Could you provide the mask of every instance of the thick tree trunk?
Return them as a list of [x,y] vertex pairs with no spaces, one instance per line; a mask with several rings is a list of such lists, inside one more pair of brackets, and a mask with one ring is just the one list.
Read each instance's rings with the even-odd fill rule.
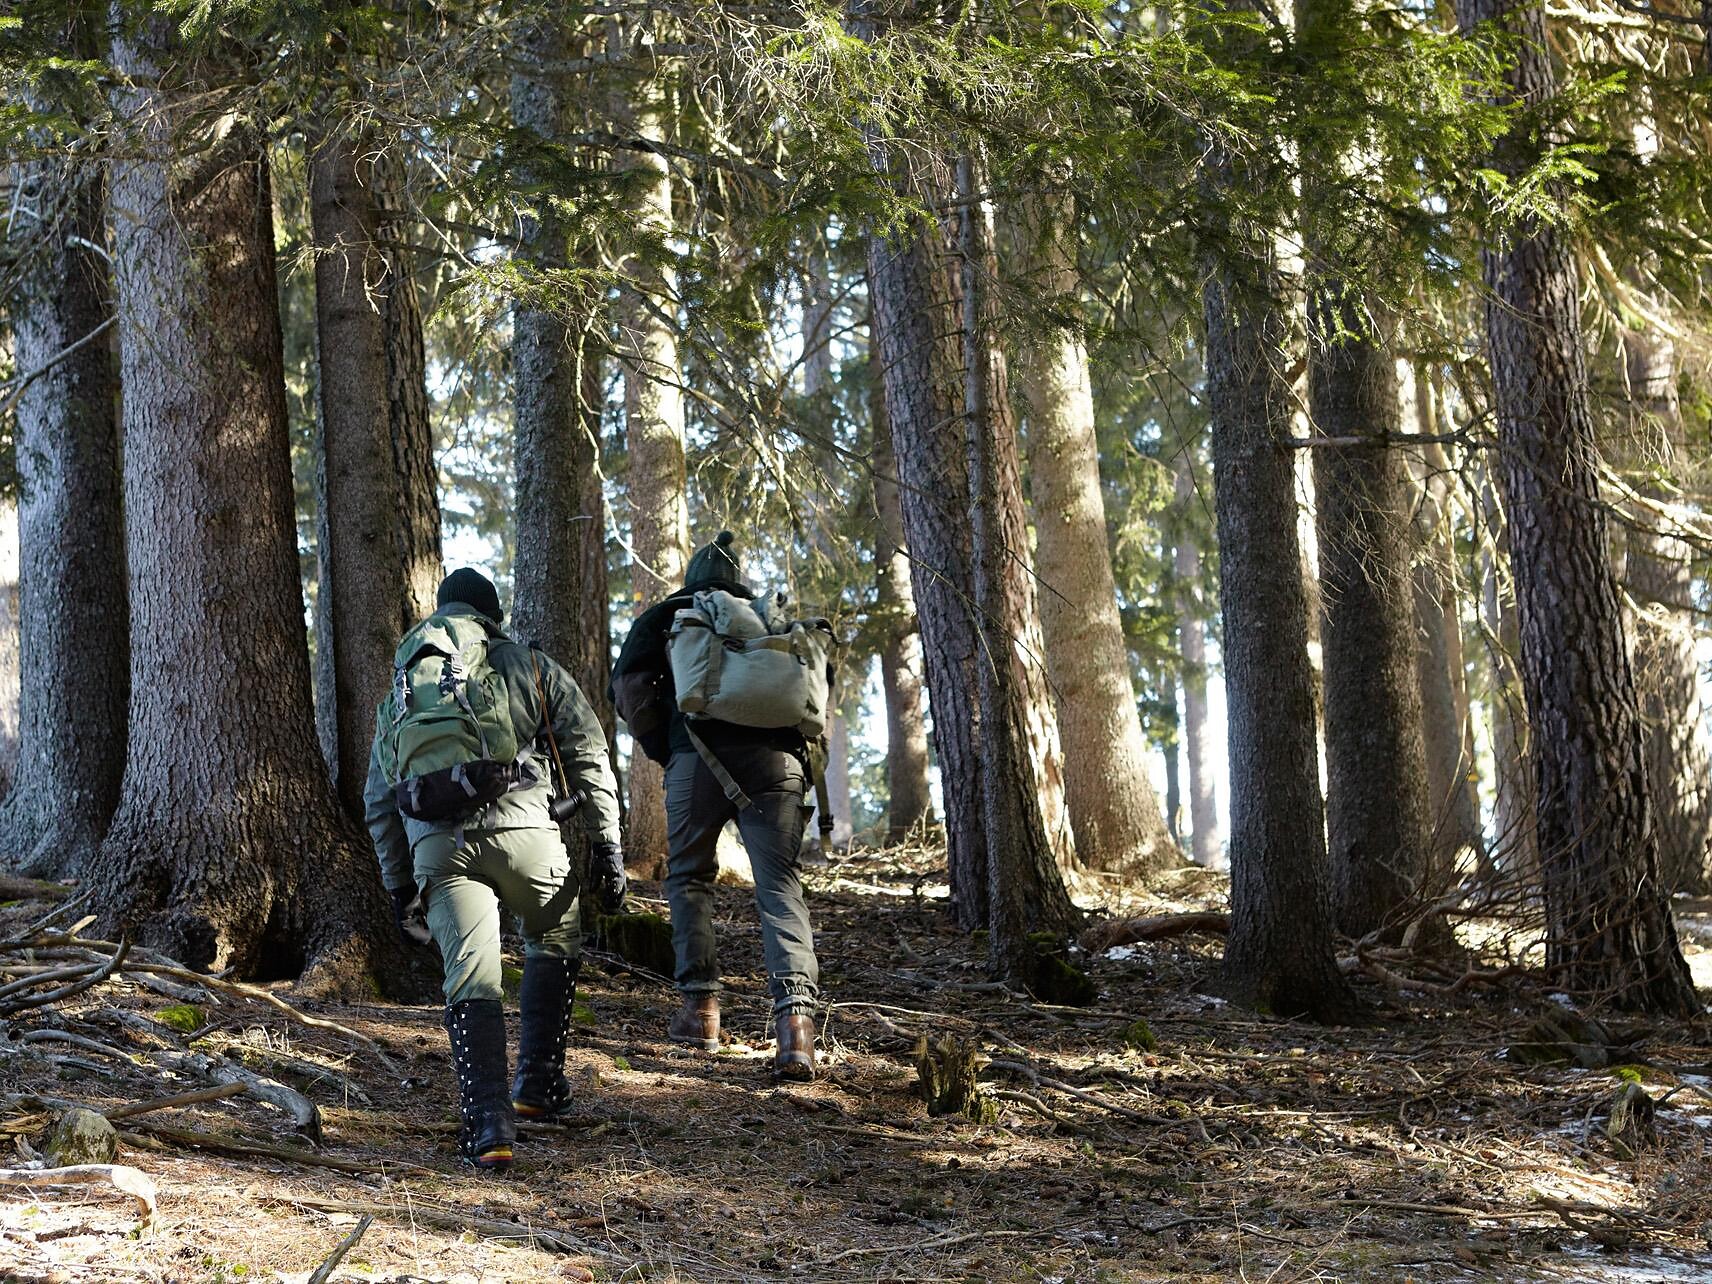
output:
[[[1065,767],[1065,790],[1078,861],[1090,868],[1146,878],[1182,862],[1146,770],[1146,747],[1132,682],[1109,551],[1086,348],[1073,325],[1053,328],[1026,347],[1019,374],[1028,418],[1027,436],[1040,587],[1039,612]],[[1032,286],[1068,315],[1078,312],[1076,271],[1063,242],[1069,211],[1056,207],[1024,220]]]
[[[681,586],[689,554],[684,407],[676,332],[669,318],[676,308],[676,279],[671,267],[633,258],[627,266],[623,353],[626,394],[627,493],[631,508],[632,586],[639,610]],[[648,874],[663,870],[667,850],[662,772],[640,753],[632,753],[629,771],[627,857],[638,871]],[[637,153],[631,177],[637,184],[638,222],[654,235],[668,236],[672,225],[672,189],[665,157],[651,153]],[[663,139],[660,104],[647,103],[634,125],[640,137]]]
[[9,791],[17,765],[20,735],[20,661],[21,623],[19,616],[19,579],[21,571],[18,506],[15,500],[3,499],[0,503],[0,780]]
[[352,818],[361,817],[376,705],[391,686],[393,648],[415,619],[419,604],[399,525],[406,506],[393,443],[391,376],[382,292],[395,287],[379,244],[380,222],[372,139],[341,135],[320,140],[310,159],[310,205],[315,243],[319,550],[319,720],[321,742],[341,804]]
[[[572,320],[520,304],[514,309],[512,355],[515,420],[514,594],[513,629],[519,637],[536,642],[568,668],[612,736],[614,716],[607,693],[610,663],[605,513],[599,465],[604,395],[597,316],[592,300],[587,313]],[[552,149],[572,132],[569,95],[550,76],[519,71],[510,82],[513,122],[540,149]],[[570,231],[545,201],[524,224],[521,254],[538,272],[565,270]],[[562,61],[570,54],[562,23],[550,17],[526,29],[518,53],[526,66]],[[553,184],[540,175],[531,180],[551,193]]]
[[[1660,880],[1658,839],[1645,769],[1642,726],[1608,546],[1608,521],[1599,500],[1597,461],[1580,325],[1577,266],[1564,228],[1532,219],[1483,252],[1487,332],[1511,556],[1518,601],[1522,675],[1536,751],[1537,827],[1547,914],[1547,959],[1563,986],[1635,1008],[1687,1016],[1700,1010]],[[1458,0],[1457,13],[1466,31],[1488,22],[1512,39],[1503,102],[1549,102],[1555,90],[1542,10],[1513,0]],[[1538,145],[1525,125],[1498,142],[1493,166],[1506,175],[1520,174],[1537,158]]]
[[434,610],[437,587],[443,575],[441,517],[438,476],[431,417],[421,299],[405,243],[411,221],[404,188],[402,162],[388,151],[374,157],[374,196],[377,206],[377,228],[384,273],[380,294],[387,363],[388,415],[400,507],[395,532],[403,574],[403,615],[414,623]]
[[10,240],[21,252],[10,306],[16,370],[28,381],[17,394],[18,545],[17,664],[19,700],[19,748],[11,793],[0,816],[0,858],[33,877],[77,874],[96,851],[117,803],[125,760],[128,675],[128,629],[110,292],[106,261],[97,248],[105,242],[101,175],[94,163],[44,161],[19,165]]
[[[1691,547],[1668,530],[1668,519],[1653,516],[1650,526],[1631,527],[1625,534],[1625,580],[1636,605],[1633,655],[1643,728],[1643,748],[1660,846],[1660,871],[1665,889],[1701,895],[1712,889],[1708,876],[1708,846],[1712,841],[1712,754],[1701,697],[1696,652]],[[1629,329],[1623,335],[1632,416],[1631,435],[1652,445],[1640,454],[1670,467],[1683,457],[1684,433],[1677,391],[1675,346],[1667,336],[1648,330]],[[1665,487],[1643,481],[1641,494],[1669,504]]]
[[[1183,711],[1181,734],[1188,776],[1191,855],[1196,863],[1211,870],[1228,868],[1219,822],[1216,787],[1212,764],[1215,751],[1209,726],[1205,624],[1208,612],[1204,600],[1200,549],[1195,538],[1185,531],[1176,542],[1174,572],[1180,652],[1182,661]],[[1192,473],[1192,448],[1187,446],[1174,465],[1174,496],[1181,507],[1200,502]]]
[[1407,910],[1423,890],[1427,872],[1428,807],[1420,688],[1415,664],[1414,621],[1402,460],[1385,439],[1398,431],[1399,408],[1393,363],[1348,304],[1339,303],[1321,286],[1310,304],[1309,400],[1316,430],[1326,438],[1365,439],[1367,443],[1314,449],[1326,688],[1327,815],[1335,910],[1340,929],[1356,938],[1376,931],[1400,933]]
[[1021,650],[1035,605],[1015,461],[1015,434],[1010,418],[1005,362],[998,346],[988,294],[996,268],[990,205],[983,197],[986,175],[974,158],[960,159],[958,180],[965,425],[974,598],[984,646],[977,663],[983,722],[982,804],[988,854],[989,946],[994,969],[1007,980],[1022,981],[1030,967],[1029,931],[1069,931],[1078,918],[1062,882],[1032,769],[1035,749],[1024,669],[1040,660]]
[[331,791],[315,741],[296,550],[265,138],[247,119],[209,110],[207,85],[161,70],[186,64],[170,21],[151,16],[115,36],[115,61],[124,78],[114,97],[121,126],[112,174],[124,400],[124,494],[133,636],[149,641],[132,649],[129,742],[148,748],[128,759],[120,804],[89,878],[104,930],[122,931],[198,965],[254,976],[302,975],[312,989],[366,993],[371,970],[393,979],[400,954],[371,852]]
[[[976,659],[981,643],[964,597],[973,581],[967,516],[968,474],[963,438],[955,272],[941,226],[930,225],[870,238],[869,288],[880,337],[879,351],[916,607],[918,611],[944,811],[951,895],[958,922],[967,929],[986,927],[988,915],[987,858],[981,797],[981,713],[978,705]],[[877,153],[876,166],[889,173],[889,160]]]
[[[1334,958],[1331,901],[1318,766],[1314,681],[1308,655],[1309,606],[1297,525],[1294,453],[1291,447],[1291,391],[1284,372],[1291,329],[1273,238],[1265,229],[1234,227],[1220,242],[1227,254],[1209,257],[1205,302],[1207,396],[1212,433],[1231,773],[1232,924],[1224,959],[1223,982],[1234,999],[1262,1010],[1332,1021],[1348,1014],[1355,1002]],[[1227,156],[1214,152],[1204,183],[1208,207],[1227,205],[1244,184],[1243,170]],[[1225,261],[1232,240],[1245,252],[1234,269]]]
[[874,435],[872,461],[874,496],[877,516],[875,560],[877,574],[876,609],[881,635],[880,655],[887,730],[887,843],[901,843],[932,817],[926,720],[924,704],[922,641],[915,606],[890,425],[885,415],[884,392],[879,374],[880,344],[877,323],[870,319],[870,358],[876,367],[870,399]]

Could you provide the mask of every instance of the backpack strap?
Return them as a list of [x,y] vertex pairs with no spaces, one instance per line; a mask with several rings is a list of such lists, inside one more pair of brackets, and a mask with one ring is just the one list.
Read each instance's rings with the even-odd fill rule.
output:
[[747,809],[751,805],[751,801],[734,778],[695,731],[690,722],[686,720],[685,731],[693,746],[727,797],[739,811]]
[[549,716],[545,688],[539,664],[539,653],[533,645],[529,649],[536,689],[540,703],[541,720],[537,735],[545,733],[558,781],[561,797],[569,798],[571,793],[556,738],[556,734]]

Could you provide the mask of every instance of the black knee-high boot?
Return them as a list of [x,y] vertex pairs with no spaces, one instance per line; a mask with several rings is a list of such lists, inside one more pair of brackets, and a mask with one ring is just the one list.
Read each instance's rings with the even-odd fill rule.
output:
[[510,1095],[518,1117],[529,1119],[555,1119],[565,1114],[571,1103],[571,1088],[563,1070],[580,960],[531,955],[525,961],[519,997],[521,1024],[519,1057]]
[[506,1090],[507,1062],[503,1008],[500,1000],[478,999],[448,1005],[445,1020],[459,1084],[462,1125],[459,1143],[466,1159],[480,1169],[503,1173],[512,1163],[516,1126],[513,1108]]

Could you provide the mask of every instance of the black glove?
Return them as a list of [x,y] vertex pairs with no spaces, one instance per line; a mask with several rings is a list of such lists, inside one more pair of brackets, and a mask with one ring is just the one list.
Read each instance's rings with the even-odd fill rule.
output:
[[395,924],[401,934],[405,934],[406,911],[416,896],[416,889],[408,884],[405,888],[388,888]]
[[627,878],[622,850],[617,844],[597,842],[590,844],[587,886],[592,889],[602,910],[609,914],[623,913],[626,909]]

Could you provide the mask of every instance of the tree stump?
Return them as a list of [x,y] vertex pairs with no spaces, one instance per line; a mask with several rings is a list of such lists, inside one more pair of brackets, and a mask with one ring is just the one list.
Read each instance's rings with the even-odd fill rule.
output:
[[915,1051],[918,1085],[932,1117],[961,1113],[976,1123],[996,1123],[998,1113],[997,1106],[979,1091],[979,1074],[989,1061],[976,1044],[964,1042],[948,1032],[932,1042],[925,1033],[919,1039]]

